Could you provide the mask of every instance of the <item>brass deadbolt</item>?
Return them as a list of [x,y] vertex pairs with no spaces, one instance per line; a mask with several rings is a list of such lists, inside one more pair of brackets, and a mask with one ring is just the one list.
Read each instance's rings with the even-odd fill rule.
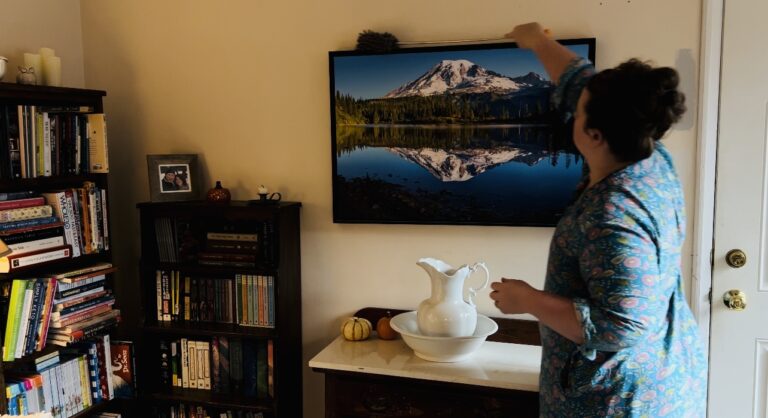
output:
[[727,253],[725,258],[728,265],[733,268],[738,268],[743,267],[746,263],[747,259],[746,255],[742,250],[738,249],[733,249]]
[[723,301],[727,308],[731,310],[740,311],[744,310],[746,307],[746,294],[738,289],[733,289],[726,292],[723,297]]

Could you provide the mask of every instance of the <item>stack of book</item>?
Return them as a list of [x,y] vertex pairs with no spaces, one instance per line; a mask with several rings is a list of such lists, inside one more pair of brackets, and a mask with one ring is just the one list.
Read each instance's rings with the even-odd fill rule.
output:
[[76,106],[72,107],[44,107],[20,105],[18,106],[0,106],[0,179],[11,179],[66,175],[74,175],[84,173],[107,173],[109,169],[107,144],[106,121],[104,114],[94,113],[92,108]]
[[33,192],[13,192],[11,193],[0,193],[0,238],[11,252],[7,255],[0,258],[0,273],[7,273],[29,266],[48,263],[53,261],[72,257],[72,249],[64,237],[63,224],[54,211],[52,206],[48,205],[43,197],[37,195]]
[[260,412],[226,409],[215,409],[207,407],[191,405],[182,404],[175,405],[168,407],[156,407],[152,416],[159,418],[263,418],[264,414]]
[[106,190],[99,187],[92,182],[84,182],[82,187],[49,192],[42,194],[46,201],[52,208],[54,213],[63,224],[64,235],[66,243],[72,247],[73,257],[77,257],[83,254],[91,254],[109,250],[110,245],[109,240],[108,215]]
[[105,285],[106,275],[115,271],[111,264],[104,263],[93,266],[44,278],[32,279],[17,279],[4,285],[2,301],[6,324],[2,354],[3,361],[11,361],[41,350],[48,344],[64,346],[91,336],[116,324],[119,320],[119,310],[112,309],[115,299]]
[[210,341],[194,341],[183,338],[179,340],[160,342],[161,368],[161,383],[167,387],[173,387],[199,389],[225,394],[234,394],[249,397],[265,398],[274,396],[273,369],[273,340],[245,340],[223,337],[215,337]]
[[205,251],[200,251],[197,256],[199,264],[204,265],[247,268],[251,268],[255,267],[257,259],[258,241],[258,234],[252,233],[228,232],[207,232],[205,246]]
[[180,271],[172,270],[157,270],[156,275],[156,297],[157,321],[178,321],[234,323],[234,304],[233,279],[207,279],[184,275],[183,279]]
[[[115,397],[117,385],[125,380],[113,365],[118,364],[122,366],[124,362],[120,356],[124,346],[132,347],[132,342],[117,342],[111,343],[108,334],[78,344],[65,350],[55,351],[37,358],[29,371],[7,376],[6,381],[7,406],[10,414],[19,415],[47,411],[55,418],[66,418],[76,414],[92,406]],[[133,359],[127,359],[133,377]]]
[[120,320],[120,311],[114,308],[115,298],[111,291],[106,284],[106,275],[115,271],[111,264],[103,263],[93,266],[84,268],[54,276],[57,289],[53,297],[47,342],[51,344],[62,346],[88,338],[115,326]]

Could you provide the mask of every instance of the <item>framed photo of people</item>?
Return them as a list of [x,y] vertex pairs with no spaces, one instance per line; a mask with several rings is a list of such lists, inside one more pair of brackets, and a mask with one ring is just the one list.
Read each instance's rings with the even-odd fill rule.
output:
[[150,200],[154,202],[167,201],[181,201],[198,200],[200,196],[200,179],[197,154],[163,154],[161,155],[147,155],[148,175],[150,190]]

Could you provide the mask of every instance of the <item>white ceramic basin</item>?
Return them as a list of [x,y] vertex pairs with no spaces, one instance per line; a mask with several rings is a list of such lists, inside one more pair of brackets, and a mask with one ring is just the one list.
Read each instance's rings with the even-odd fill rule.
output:
[[401,334],[405,343],[414,350],[415,355],[425,360],[437,362],[458,362],[468,358],[480,347],[487,337],[498,331],[498,325],[491,319],[481,314],[477,314],[477,325],[472,336],[460,337],[439,337],[422,335],[419,330],[416,310],[399,314],[392,318],[390,323],[393,329]]

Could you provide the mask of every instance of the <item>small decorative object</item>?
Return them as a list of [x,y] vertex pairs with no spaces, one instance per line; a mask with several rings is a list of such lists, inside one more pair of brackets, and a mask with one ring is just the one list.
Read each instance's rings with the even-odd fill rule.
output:
[[376,330],[379,338],[385,340],[392,340],[396,338],[398,334],[391,326],[390,322],[392,318],[391,312],[387,310],[386,316],[380,318],[377,322]]
[[395,36],[388,32],[380,33],[369,30],[365,30],[359,34],[356,48],[358,51],[369,52],[386,52],[398,49],[398,40]]
[[279,202],[283,198],[279,192],[275,192],[270,194],[268,190],[264,185],[260,185],[257,190],[259,196],[259,200],[252,200],[248,203],[256,203],[267,204],[271,203],[274,204]]
[[147,155],[148,175],[150,190],[150,198],[152,202],[165,201],[179,201],[198,200],[200,195],[199,171],[196,154],[166,154],[162,155]]
[[31,85],[35,85],[37,82],[35,71],[32,67],[27,68],[20,66],[18,67],[19,73],[16,79],[18,84]]
[[8,60],[6,57],[0,56],[0,82],[3,78],[5,73]]
[[219,204],[229,203],[231,199],[231,195],[228,189],[223,188],[220,181],[216,181],[215,187],[210,189],[207,193],[206,198],[207,201],[213,203],[221,203]]
[[341,333],[346,340],[353,341],[360,341],[369,338],[372,328],[371,322],[364,318],[350,317],[343,322],[341,329]]
[[[484,263],[476,263],[470,266],[466,264],[456,269],[444,262],[433,258],[422,258],[416,263],[429,274],[431,281],[431,297],[420,302],[417,312],[418,325],[422,334],[426,336],[455,337],[469,336],[474,333],[477,321],[477,309],[472,299],[477,292],[488,286],[490,275]],[[479,268],[485,271],[486,276],[483,285],[478,288],[468,288],[469,296],[466,302],[463,297],[464,281]]]
[[29,68],[33,69],[32,73],[34,73],[36,77],[35,84],[42,84],[42,74],[43,70],[42,65],[42,58],[40,54],[25,53],[23,54],[24,66],[29,73]]

